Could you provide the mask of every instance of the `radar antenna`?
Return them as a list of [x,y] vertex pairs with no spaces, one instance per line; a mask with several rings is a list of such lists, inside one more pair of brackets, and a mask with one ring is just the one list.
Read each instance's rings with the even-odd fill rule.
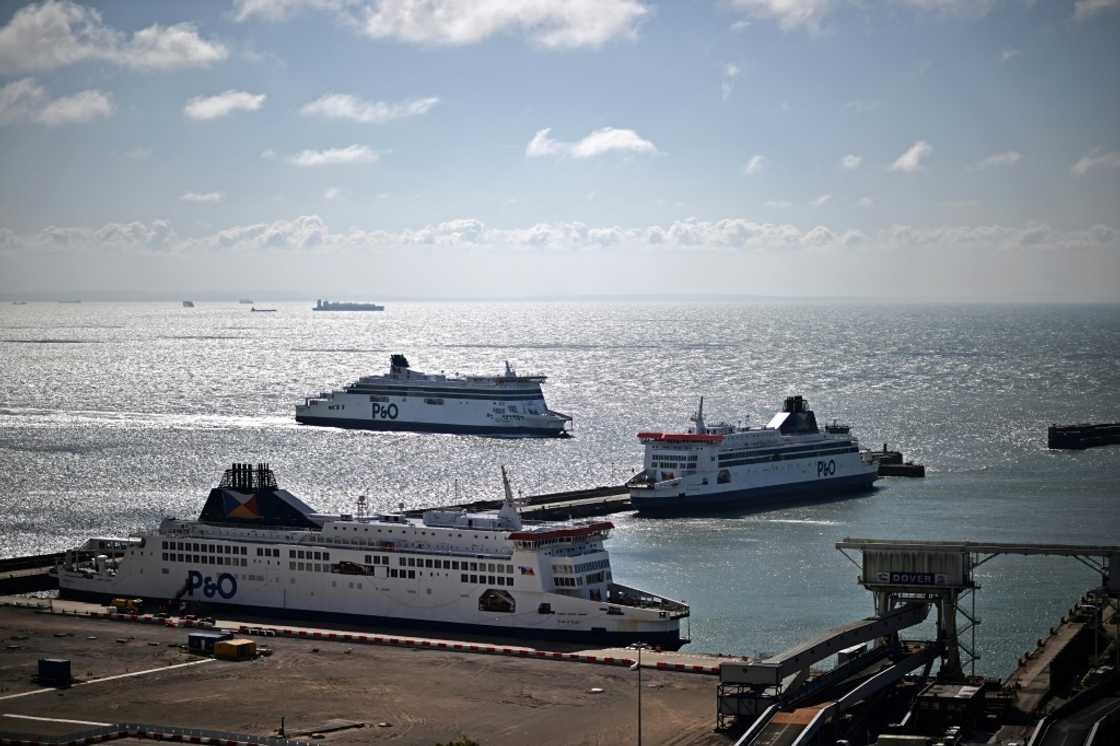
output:
[[364,493],[357,497],[356,506],[356,515],[359,520],[364,520],[367,516],[367,497]]

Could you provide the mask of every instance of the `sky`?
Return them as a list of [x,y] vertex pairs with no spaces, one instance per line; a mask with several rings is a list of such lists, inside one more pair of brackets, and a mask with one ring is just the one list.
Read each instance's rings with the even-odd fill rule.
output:
[[1007,301],[1120,301],[1120,0],[233,0],[187,3],[0,2],[0,297],[121,297],[557,298],[593,295],[743,295]]

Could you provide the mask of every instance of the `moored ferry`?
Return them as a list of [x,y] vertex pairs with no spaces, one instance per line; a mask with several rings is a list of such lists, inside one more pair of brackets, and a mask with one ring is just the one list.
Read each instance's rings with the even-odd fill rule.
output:
[[92,539],[79,549],[70,551],[55,569],[62,596],[103,600],[119,597],[136,597],[168,604],[195,603],[221,611],[397,626],[438,627],[508,636],[586,640],[603,644],[651,643],[675,649],[683,643],[679,623],[690,614],[687,605],[616,583],[605,543],[613,526],[607,521],[524,525],[519,517],[504,470],[505,501],[496,514],[430,510],[420,518],[366,513],[362,497],[355,515],[321,515],[279,485],[267,465],[234,464],[208,497],[197,520],[164,519],[157,530],[142,531],[126,540]]
[[566,425],[572,417],[548,409],[540,386],[548,377],[541,375],[519,375],[507,361],[504,373],[494,376],[449,376],[414,371],[403,354],[392,354],[388,374],[364,376],[343,389],[308,397],[296,407],[296,421],[304,424],[364,429],[473,434],[506,437],[567,437]]
[[815,415],[801,396],[787,397],[782,408],[765,427],[743,427],[722,423],[708,426],[703,419],[703,399],[687,433],[642,432],[637,435],[645,448],[643,469],[627,482],[633,507],[642,515],[682,515],[727,510],[745,510],[776,506],[801,499],[821,499],[869,489],[877,477],[877,467],[862,458],[857,441],[848,427],[835,422],[822,433],[818,427]]

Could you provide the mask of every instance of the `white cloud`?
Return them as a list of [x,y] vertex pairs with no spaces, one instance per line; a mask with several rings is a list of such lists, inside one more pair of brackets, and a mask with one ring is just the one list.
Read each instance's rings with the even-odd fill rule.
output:
[[919,140],[904,152],[890,167],[891,171],[914,172],[921,169],[923,160],[927,158],[932,151],[932,147],[925,140]]
[[380,154],[364,145],[352,145],[347,147],[319,150],[306,149],[288,159],[289,163],[303,167],[363,163],[371,163],[380,160]]
[[337,187],[330,187],[323,193],[323,198],[328,201],[336,199],[341,193],[341,189]]
[[303,106],[300,112],[305,115],[318,115],[330,119],[345,119],[363,123],[374,123],[379,124],[398,119],[426,114],[439,102],[439,98],[432,97],[392,103],[378,101],[374,102],[366,101],[348,94],[328,94]]
[[203,39],[193,24],[182,23],[169,26],[153,25],[130,34],[106,26],[97,10],[63,0],[29,5],[17,10],[7,25],[0,29],[0,74],[52,69],[82,62],[106,62],[138,69],[167,70],[188,67],[204,67],[227,58],[229,53],[223,45]]
[[225,116],[236,111],[256,111],[260,109],[266,99],[266,94],[252,94],[244,91],[228,90],[215,96],[191,98],[186,104],[183,109],[184,114],[191,119],[200,120],[211,120]]
[[1022,54],[1019,49],[1003,49],[1000,55],[1000,60],[1002,63],[1006,63]]
[[844,169],[851,170],[856,170],[862,165],[862,157],[854,154],[847,154],[841,160],[841,165]]
[[216,203],[221,202],[223,198],[223,194],[219,192],[198,193],[194,192],[186,192],[179,197],[180,201],[196,203]]
[[744,172],[748,175],[755,175],[762,172],[767,163],[766,157],[760,154],[756,154],[752,156],[744,167]]
[[740,67],[732,63],[727,63],[723,68],[721,86],[722,99],[727,100],[734,89],[735,82],[741,73]]
[[1079,21],[1083,21],[1101,12],[1108,10],[1115,10],[1120,8],[1120,0],[1077,0],[1075,7],[1074,18]]
[[734,8],[745,12],[755,18],[776,21],[782,29],[788,30],[800,27],[816,30],[831,10],[831,0],[726,0],[727,4]]
[[1083,176],[1090,170],[1096,168],[1120,168],[1120,152],[1114,152],[1100,153],[1099,150],[1095,150],[1088,155],[1078,160],[1071,168],[1072,173],[1077,176]]
[[363,33],[373,39],[392,39],[408,43],[438,45],[464,45],[476,43],[498,34],[524,34],[534,43],[547,48],[596,47],[617,38],[636,39],[638,24],[651,12],[640,0],[570,0],[566,2],[550,2],[539,0],[504,0],[500,2],[479,2],[475,0],[379,0],[354,17]]
[[20,122],[31,122],[54,126],[65,124],[85,122],[111,116],[114,108],[110,95],[97,90],[87,90],[71,95],[51,99],[46,89],[30,78],[25,78],[0,87],[0,124]]
[[580,140],[573,142],[558,141],[550,137],[551,128],[538,130],[526,147],[526,157],[566,156],[578,159],[591,158],[614,151],[644,154],[654,154],[658,152],[654,143],[641,137],[633,130],[605,127],[592,132]]
[[764,202],[765,207],[773,209],[783,209],[792,207],[793,203],[791,201],[783,200],[772,200]]
[[268,21],[282,21],[302,10],[314,10],[339,12],[355,5],[354,0],[234,0],[235,18],[238,21],[257,19]]
[[1007,151],[994,154],[980,161],[976,164],[975,168],[980,169],[1002,166],[1012,166],[1019,162],[1022,158],[1022,154],[1016,151]]
[[900,4],[922,11],[937,12],[947,15],[970,16],[982,16],[987,15],[995,4],[995,0],[894,0]]
[[865,196],[856,201],[856,206],[863,208],[870,208],[874,206],[874,201],[869,196]]
[[830,194],[822,194],[810,202],[810,205],[814,207],[820,207],[824,205],[830,201],[833,195]]

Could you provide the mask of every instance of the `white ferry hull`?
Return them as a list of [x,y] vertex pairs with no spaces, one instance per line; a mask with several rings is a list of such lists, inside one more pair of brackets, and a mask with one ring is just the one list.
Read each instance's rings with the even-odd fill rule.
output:
[[[203,578],[203,585],[179,599],[219,614],[334,622],[360,626],[459,630],[463,632],[551,640],[584,640],[602,644],[644,642],[675,650],[687,641],[680,637],[679,618],[653,619],[602,614],[608,604],[546,592],[506,590],[516,601],[516,613],[485,613],[478,610],[479,587],[452,595],[446,589],[402,588],[401,580],[333,574],[335,586],[323,586],[320,574],[309,574],[303,583],[283,583],[280,577],[259,576],[264,580],[247,581],[252,575],[238,572],[216,573],[214,568],[201,567],[193,570]],[[116,597],[140,598],[152,602],[172,602],[183,585],[184,576],[106,576],[89,577],[63,570],[59,574],[60,593],[63,597],[107,602]],[[539,613],[541,603],[550,605],[550,613]],[[216,591],[208,596],[203,589],[211,583]],[[227,600],[220,595],[231,590],[234,594]]]
[[[553,414],[533,414],[495,413],[493,401],[478,399],[459,399],[439,397],[443,404],[427,404],[424,398],[413,396],[383,396],[384,401],[371,401],[368,395],[336,392],[328,399],[311,400],[306,404],[296,406],[296,421],[301,424],[381,431],[400,431],[465,434],[511,437],[568,437],[565,425],[569,418]],[[522,400],[502,400],[503,409],[511,405],[524,407],[540,400],[528,398]]]
[[631,491],[631,503],[640,516],[678,516],[714,512],[763,510],[790,504],[843,497],[856,493],[870,491],[877,477],[875,472],[799,482],[783,482],[707,492],[668,487]]

